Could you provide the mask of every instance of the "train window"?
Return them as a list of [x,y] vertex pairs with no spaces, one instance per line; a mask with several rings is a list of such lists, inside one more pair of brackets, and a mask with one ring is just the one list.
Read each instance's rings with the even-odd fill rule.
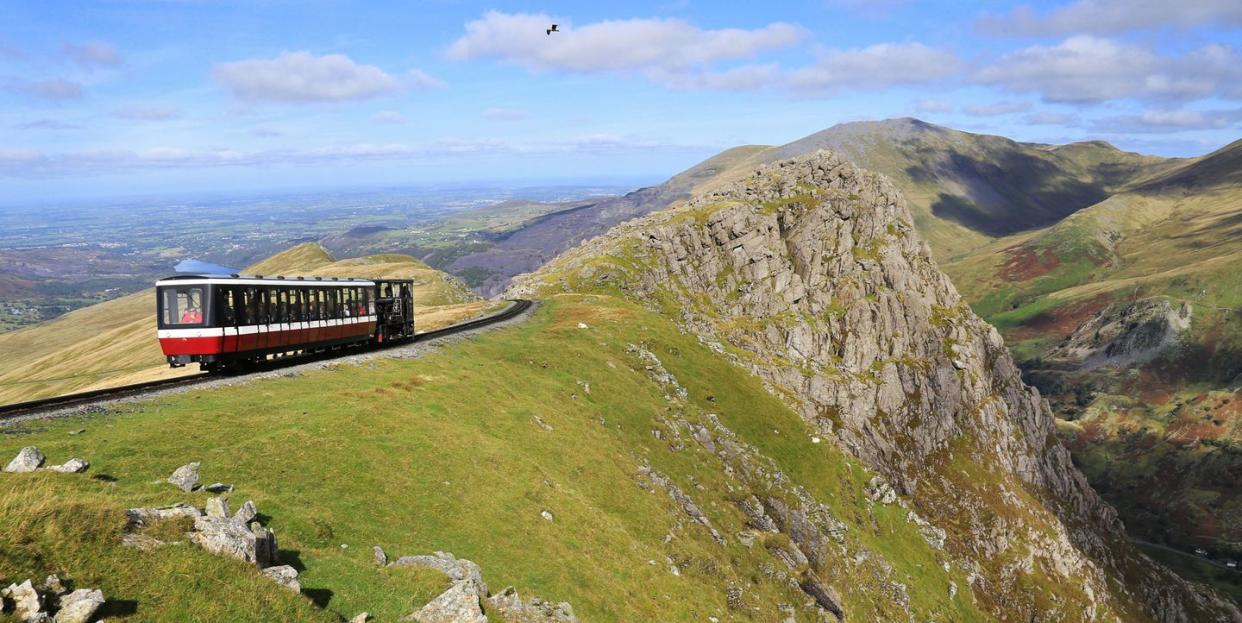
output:
[[289,309],[288,322],[297,322],[302,320],[301,313],[301,307],[299,303],[298,288],[288,288]]
[[276,290],[278,306],[277,317],[277,322],[283,323],[288,321],[289,315],[289,306],[287,290],[283,289]]
[[254,287],[247,287],[242,290],[242,306],[243,313],[239,313],[239,324],[246,324],[248,325],[259,324],[257,297],[256,292]]
[[373,292],[372,288],[362,288],[362,305],[364,310],[364,314],[370,315],[374,313],[373,299],[372,298]]
[[202,307],[204,291],[203,286],[183,286],[166,288],[163,293],[163,321],[165,325],[194,325],[203,323]]
[[311,320],[317,321],[322,319],[322,307],[323,303],[322,288],[312,288],[310,293],[311,297],[311,303],[310,316]]
[[221,287],[216,290],[215,299],[217,314],[215,321],[216,326],[234,326],[236,322],[234,303],[233,289],[228,287]]

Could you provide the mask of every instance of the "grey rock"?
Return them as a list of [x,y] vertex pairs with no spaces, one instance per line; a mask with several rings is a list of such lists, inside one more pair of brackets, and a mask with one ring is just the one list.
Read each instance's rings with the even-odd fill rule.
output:
[[227,497],[212,497],[207,500],[205,508],[205,513],[207,517],[214,518],[228,518],[230,514],[229,502]]
[[840,602],[840,598],[832,588],[811,575],[803,579],[798,585],[801,589],[815,600],[816,605],[833,616],[838,621],[842,621],[846,618]]
[[204,516],[196,518],[193,533],[191,538],[193,542],[209,552],[234,558],[258,565],[259,559],[256,550],[256,536],[247,525],[235,522],[228,518],[208,517]]
[[68,434],[74,436],[79,435],[86,432],[86,429],[77,429],[72,431],[71,432],[70,430]]
[[294,592],[301,593],[301,586],[298,577],[298,571],[291,566],[287,565],[280,565],[262,569],[261,573],[278,584]]
[[254,520],[258,516],[257,508],[253,501],[249,500],[239,508],[234,519],[240,523],[247,524]]
[[45,458],[41,451],[37,447],[32,446],[22,448],[16,457],[7,464],[3,471],[9,473],[27,473],[36,471],[39,467],[43,465]]
[[78,589],[60,599],[60,609],[53,619],[55,623],[87,623],[106,602],[103,593],[97,589]]
[[251,531],[255,536],[255,540],[256,564],[261,568],[276,564],[278,561],[278,544],[274,531],[262,526],[256,522],[251,522],[249,527]]
[[39,613],[43,612],[44,606],[43,600],[34,587],[30,579],[18,584],[12,584],[0,591],[0,597],[13,603],[15,616],[21,620],[27,620]]
[[893,504],[897,499],[897,495],[891,485],[878,476],[874,476],[868,483],[865,489],[866,496],[873,501],[883,504]]
[[366,623],[370,618],[369,612],[361,612],[350,619],[349,623]]
[[230,484],[221,483],[217,482],[206,486],[205,490],[212,493],[228,493],[233,491],[234,487]]
[[500,619],[508,623],[577,623],[578,619],[573,613],[572,607],[567,603],[552,604],[537,597],[533,597],[524,602],[513,587],[507,587],[499,593],[487,598],[488,611],[500,615]]
[[203,514],[198,508],[182,503],[167,506],[151,508],[130,508],[126,512],[130,529],[145,527],[152,522],[181,517],[198,518]]
[[176,469],[167,481],[188,493],[194,490],[198,487],[200,462],[191,462]]
[[68,589],[64,585],[57,575],[53,574],[46,577],[40,589],[45,593],[58,596],[67,593]]
[[1086,370],[1102,367],[1127,368],[1147,362],[1178,343],[1179,339],[1191,326],[1192,307],[1184,302],[1176,306],[1168,299],[1156,297],[1112,304],[1081,325],[1061,344],[1050,351],[1047,356],[1049,360],[1065,363]]
[[85,471],[89,468],[89,462],[79,458],[73,458],[60,465],[49,466],[47,470],[63,473],[81,473]]
[[49,613],[45,612],[39,612],[28,618],[23,623],[53,623],[53,618]]
[[469,581],[477,588],[477,592],[481,595],[489,594],[488,588],[482,577],[481,570],[478,565],[471,561],[464,559],[457,559],[450,553],[437,551],[432,555],[402,556],[388,566],[416,566],[440,571],[453,581]]
[[443,593],[411,615],[410,619],[419,623],[487,623],[488,619],[482,610],[480,602],[480,593],[474,583],[467,580],[456,581]]
[[388,565],[388,557],[384,550],[378,545],[373,546],[373,553],[376,564],[381,567]]

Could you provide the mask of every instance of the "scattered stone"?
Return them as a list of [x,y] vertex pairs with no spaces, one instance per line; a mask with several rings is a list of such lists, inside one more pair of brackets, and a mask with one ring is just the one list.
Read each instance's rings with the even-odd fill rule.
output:
[[402,556],[388,566],[415,566],[438,570],[454,581],[469,580],[477,585],[479,595],[489,595],[486,585],[482,579],[481,570],[474,562],[468,560],[455,558],[451,553],[437,551],[432,555]]
[[105,603],[103,593],[97,589],[78,589],[60,599],[60,609],[52,620],[56,623],[87,623]]
[[53,574],[46,577],[41,587],[44,592],[55,595],[62,595],[69,592],[57,575]]
[[255,536],[256,564],[261,568],[267,567],[275,564],[278,560],[278,547],[275,533],[257,522],[251,522],[249,526],[251,531]]
[[540,514],[542,518],[549,522],[554,522],[554,517],[552,513],[546,510],[542,510]]
[[541,428],[547,431],[553,431],[554,429],[551,425],[547,424],[541,417],[536,415],[533,418],[536,424]]
[[74,436],[79,435],[86,432],[86,429],[76,429],[78,430],[69,431],[69,433],[67,434]]
[[262,575],[274,581],[278,584],[296,593],[301,593],[301,588],[297,570],[288,565],[282,565],[265,568],[261,571]]
[[191,537],[193,542],[210,552],[231,557],[258,565],[256,549],[256,535],[244,524],[239,524],[226,517],[204,517],[195,518],[195,530]]
[[188,493],[193,491],[198,487],[200,462],[192,462],[176,469],[167,481]]
[[742,591],[740,587],[734,586],[729,586],[726,590],[726,607],[730,610],[739,610],[743,607],[742,596]]
[[581,322],[577,323],[577,328],[585,330],[585,329],[589,329],[589,326],[584,323]]
[[248,500],[237,512],[234,518],[234,520],[244,524],[248,524],[254,520],[257,516],[257,508],[253,501]]
[[811,441],[813,444],[817,444],[821,443],[822,439],[821,438],[817,436],[813,436],[812,438],[811,436]]
[[232,492],[234,488],[233,485],[216,482],[205,487],[205,490],[212,493],[228,493]]
[[920,533],[932,548],[940,550],[944,549],[947,537],[947,532],[943,529],[933,525],[913,511],[909,511],[906,517],[907,521],[915,524],[918,528]]
[[455,581],[452,586],[406,619],[420,623],[487,623],[488,619],[482,610],[480,603],[480,594],[476,586],[471,581]]
[[514,588],[510,586],[506,588],[499,593],[488,598],[488,611],[498,613],[502,620],[513,623],[578,623],[569,603],[563,603],[553,605],[537,597],[532,597],[528,602],[523,602]]
[[948,593],[949,595],[949,599],[951,600],[955,598],[957,594],[958,590],[956,583],[951,581],[949,585]]
[[883,504],[891,504],[897,500],[897,495],[889,483],[888,483],[878,476],[874,476],[868,483],[865,489],[866,496],[873,501]]
[[30,580],[28,579],[20,584],[12,584],[0,591],[0,598],[6,599],[14,603],[14,611],[17,619],[24,621],[28,620],[43,611],[43,601]]
[[369,620],[370,616],[368,612],[361,612],[350,619],[349,623],[365,623]]
[[3,471],[10,473],[27,473],[36,471],[46,461],[44,456],[37,447],[31,446],[22,448],[14,459],[7,464]]
[[835,617],[837,621],[843,621],[845,617],[839,598],[831,587],[824,584],[813,576],[809,575],[799,583],[799,587],[807,594],[813,598],[818,606]]
[[47,468],[48,470],[63,473],[81,473],[87,470],[89,466],[89,462],[79,458],[73,458],[60,465],[54,465]]
[[126,511],[130,529],[145,527],[150,522],[182,517],[198,518],[203,514],[198,508],[182,503],[178,503],[173,505],[153,508],[131,508]]
[[388,564],[388,557],[384,550],[378,545],[373,546],[373,553],[375,561],[378,566],[383,567]]
[[224,497],[214,497],[208,499],[206,504],[205,511],[206,516],[212,518],[225,518],[229,517],[230,513],[228,498]]

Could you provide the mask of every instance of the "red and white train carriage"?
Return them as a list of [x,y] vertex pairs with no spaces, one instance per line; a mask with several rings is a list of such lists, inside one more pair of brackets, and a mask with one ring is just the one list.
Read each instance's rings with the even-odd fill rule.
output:
[[204,370],[217,370],[262,360],[271,355],[313,352],[339,347],[404,339],[414,336],[412,295],[413,281],[257,276],[181,275],[157,281],[158,339],[170,365],[176,368],[196,361]]

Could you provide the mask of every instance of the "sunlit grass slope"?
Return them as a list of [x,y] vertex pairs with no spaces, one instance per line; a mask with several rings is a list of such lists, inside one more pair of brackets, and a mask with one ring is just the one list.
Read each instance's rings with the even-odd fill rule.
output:
[[[709,412],[806,490],[846,526],[840,551],[826,563],[849,620],[894,620],[905,615],[891,597],[891,580],[906,584],[916,620],[965,621],[988,620],[976,611],[961,567],[945,572],[945,553],[931,549],[899,506],[871,504],[862,493],[871,474],[830,443],[814,444],[806,424],[751,376],[683,333],[665,318],[611,297],[561,296],[547,302],[526,322],[481,335],[415,360],[381,360],[124,406],[102,417],[34,424],[27,435],[0,437],[0,457],[37,444],[55,461],[73,454],[93,462],[88,476],[0,475],[0,501],[36,491],[40,505],[83,508],[94,536],[91,550],[75,552],[73,536],[32,523],[0,533],[0,576],[90,578],[111,598],[138,601],[134,620],[189,620],[199,608],[220,607],[221,593],[241,587],[231,620],[313,620],[312,612],[287,606],[280,588],[268,586],[281,610],[271,610],[252,595],[263,583],[241,564],[224,561],[194,568],[201,555],[185,548],[143,553],[120,549],[105,537],[121,519],[115,508],[205,499],[205,494],[185,495],[160,480],[190,459],[202,461],[204,479],[236,484],[233,500],[253,499],[279,536],[280,547],[303,564],[302,584],[332,612],[347,617],[366,609],[380,621],[394,621],[434,595],[436,588],[400,569],[377,569],[369,548],[379,543],[393,556],[444,550],[478,562],[493,591],[512,584],[523,594],[570,602],[582,621],[783,621],[778,604],[798,605],[798,622],[816,621],[804,594],[772,571],[785,568],[769,550],[782,544],[761,535],[749,549],[734,536],[747,526],[735,502],[752,493],[726,477],[722,460],[688,437],[683,447],[672,444],[664,420],[707,423]],[[727,543],[719,544],[664,491],[641,488],[637,473],[647,463],[689,494]],[[628,345],[639,343],[656,355],[689,392],[686,401],[670,397]],[[728,588],[741,589],[740,607],[728,609]],[[184,583],[207,587],[199,594],[184,594]],[[16,507],[6,511],[20,517],[41,512]],[[102,473],[116,479],[112,485],[89,478]],[[963,590],[950,598],[950,581]]]
[[[168,377],[195,372],[194,366],[171,371],[166,365],[155,337],[154,290],[148,290],[69,313],[56,319],[26,329],[0,334],[0,404]],[[246,269],[246,274],[410,278],[415,280],[416,322],[420,331],[438,328],[482,313],[491,306],[477,298],[459,281],[408,256],[388,255],[336,260],[316,243],[295,246]]]

